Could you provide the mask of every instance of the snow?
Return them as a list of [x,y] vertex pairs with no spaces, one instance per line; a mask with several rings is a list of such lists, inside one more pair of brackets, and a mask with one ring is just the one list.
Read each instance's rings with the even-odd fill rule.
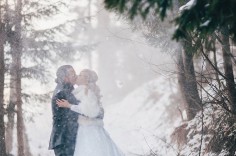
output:
[[[222,110],[213,110],[210,104],[209,106],[203,107],[205,108],[203,114],[200,112],[198,113],[194,119],[188,122],[188,125],[186,129],[189,130],[187,137],[188,137],[188,141],[186,145],[181,149],[180,153],[181,155],[185,155],[194,156],[199,155],[199,150],[201,145],[201,155],[204,156],[221,156],[228,155],[227,153],[229,152],[222,150],[220,154],[210,153],[206,152],[206,149],[209,144],[209,142],[213,136],[214,135],[208,132],[212,131],[214,130],[210,130],[214,124],[213,124],[215,121],[216,119],[217,121],[216,116],[222,116],[221,111]],[[202,134],[202,127],[203,125],[204,134]],[[202,121],[202,114],[203,116],[203,124]],[[213,112],[216,115],[214,116],[213,117]],[[202,142],[201,144],[201,140],[202,138]]]
[[[171,105],[170,99],[172,94],[176,93],[176,89],[172,91],[168,84],[167,80],[163,78],[158,79],[148,83],[128,95],[124,100],[117,104],[112,105],[108,105],[105,110],[106,111],[105,122],[105,127],[111,135],[111,136],[115,141],[127,155],[135,154],[140,155],[149,153],[150,149],[158,150],[165,144],[162,139],[166,140],[174,128],[173,124],[168,119],[168,114],[166,111],[166,106]],[[159,151],[158,154],[163,155],[167,155],[171,156],[172,152],[165,151],[163,147],[163,151]],[[149,99],[153,92],[158,98],[153,100]],[[179,120],[177,118],[176,122],[177,124]],[[159,142],[163,145],[158,145]]]
[[[104,103],[105,115],[104,121],[106,129],[114,141],[124,153],[128,156],[149,154],[151,150],[162,156],[176,156],[175,150],[170,150],[172,145],[169,145],[169,137],[175,126],[177,126],[180,122],[180,118],[176,118],[173,122],[169,118],[169,113],[167,112],[167,108],[176,103],[172,95],[177,94],[176,83],[163,77],[160,77],[139,87],[125,97],[121,102],[112,104],[113,103]],[[29,139],[30,148],[33,156],[52,156],[54,155],[53,151],[48,150],[48,144],[51,132],[52,122],[51,108],[50,104],[42,105],[41,115],[39,115],[34,118],[35,122],[30,122],[26,124],[27,132]],[[15,155],[16,148],[13,153]]]
[[200,27],[205,27],[209,25],[210,21],[211,20],[209,20],[205,21],[202,25],[201,23]]
[[195,0],[190,0],[189,2],[179,8],[179,11],[182,12],[184,10],[189,10],[193,7],[195,6],[197,1]]

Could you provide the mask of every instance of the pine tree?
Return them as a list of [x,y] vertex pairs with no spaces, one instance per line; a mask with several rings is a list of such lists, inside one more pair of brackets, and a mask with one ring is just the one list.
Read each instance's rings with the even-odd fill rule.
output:
[[4,8],[5,7],[1,0],[0,2],[0,155],[2,156],[6,156],[6,152],[5,137],[5,129],[4,116],[5,112],[4,103],[4,92],[5,76],[5,72],[6,68],[5,63],[5,57],[4,46],[6,42],[6,34],[4,14],[5,11]]
[[5,67],[4,47],[6,37],[5,30],[5,23],[3,23],[2,6],[3,6],[0,0],[0,155],[2,156],[6,156],[5,138],[5,133],[4,116],[5,112],[4,105],[4,91]]
[[[66,35],[66,31],[64,31],[67,24],[60,24],[52,28],[48,28],[43,30],[36,30],[33,25],[33,20],[36,19],[47,18],[51,17],[59,12],[61,7],[65,6],[65,4],[60,2],[55,3],[51,3],[45,0],[45,4],[38,1],[23,1],[19,0],[15,5],[15,7],[8,8],[7,17],[8,21],[7,30],[8,30],[7,39],[10,45],[11,49],[10,48],[11,63],[9,71],[10,75],[10,101],[7,109],[8,115],[7,129],[6,133],[8,146],[7,151],[11,153],[12,147],[12,139],[14,124],[14,114],[17,112],[18,149],[19,155],[26,155],[25,151],[29,151],[27,143],[27,135],[25,135],[24,120],[22,105],[28,101],[26,100],[42,100],[43,94],[42,96],[25,93],[22,87],[22,83],[24,79],[37,79],[42,83],[46,83],[49,76],[47,72],[48,65],[56,62],[61,58],[66,58],[69,60],[73,61],[74,54],[82,49],[81,46],[74,47],[74,43],[69,41],[59,40],[56,39],[58,35]],[[22,62],[31,62],[31,66],[22,64]],[[77,21],[70,21],[68,24],[74,23]],[[17,111],[14,110],[17,105]]]
[[230,106],[229,106],[231,111],[234,113],[236,113],[236,87],[234,79],[236,77],[234,77],[232,61],[232,55],[231,53],[229,39],[230,41],[229,31],[228,27],[223,27],[221,30],[221,39],[222,49],[224,64],[224,71],[226,79],[225,80],[229,98]]
[[[229,34],[236,40],[236,19],[235,12],[236,1],[232,0],[223,1],[219,0],[195,0],[197,1],[192,0],[182,8],[187,8],[180,14],[176,20],[178,26],[174,34],[174,38],[178,39],[186,37],[184,32],[193,31],[197,31],[202,34],[210,34],[216,30],[220,27],[229,26]],[[164,19],[168,13],[168,9],[172,9],[174,0],[158,0],[154,1],[152,0],[148,0],[144,2],[139,0],[130,1],[122,0],[105,0],[106,8],[111,10],[115,10],[119,12],[128,15],[132,20],[136,16],[141,16],[145,19],[151,11],[154,10],[156,16],[160,16],[161,19]],[[187,1],[180,1],[184,3]],[[217,16],[216,13],[220,13]]]

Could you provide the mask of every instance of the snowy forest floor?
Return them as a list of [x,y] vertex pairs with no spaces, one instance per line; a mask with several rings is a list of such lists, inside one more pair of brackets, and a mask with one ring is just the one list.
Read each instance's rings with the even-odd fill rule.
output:
[[[104,124],[105,122],[105,128],[113,139],[127,156],[140,155],[146,155],[149,153],[155,152],[159,155],[167,156],[175,155],[175,152],[170,150],[168,143],[170,138],[169,137],[175,126],[177,126],[180,122],[179,114],[171,112],[176,110],[175,105],[178,100],[176,87],[176,83],[167,79],[160,77],[139,87],[124,98],[121,102],[112,104],[104,103],[105,113]],[[51,108],[50,104],[44,104],[40,111],[40,114],[34,117],[34,122],[27,122],[26,127],[31,151],[33,156],[54,156],[53,151],[48,150],[48,144],[50,136],[52,123]],[[14,149],[13,154],[16,154],[16,149]]]

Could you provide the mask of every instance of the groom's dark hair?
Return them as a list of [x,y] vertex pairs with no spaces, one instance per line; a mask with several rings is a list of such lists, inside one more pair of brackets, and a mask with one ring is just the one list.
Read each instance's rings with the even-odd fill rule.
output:
[[69,69],[74,68],[70,65],[62,65],[64,66],[60,66],[58,69],[56,73],[57,79],[56,77],[55,82],[59,84],[63,84],[64,82],[65,77],[67,76],[68,72]]

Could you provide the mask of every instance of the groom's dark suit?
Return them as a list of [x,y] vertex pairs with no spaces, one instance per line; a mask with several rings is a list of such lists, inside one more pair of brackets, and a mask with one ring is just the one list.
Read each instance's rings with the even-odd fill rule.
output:
[[49,145],[49,149],[53,149],[55,153],[56,156],[73,156],[74,151],[75,147],[76,136],[78,127],[78,121],[77,123],[78,117],[78,113],[76,113],[67,108],[61,108],[57,106],[56,101],[58,99],[63,99],[67,100],[71,104],[78,104],[79,102],[74,96],[71,92],[74,89],[72,85],[67,84],[55,89],[55,91],[58,93],[54,93],[54,95],[52,99],[52,103],[53,122],[53,126]]

